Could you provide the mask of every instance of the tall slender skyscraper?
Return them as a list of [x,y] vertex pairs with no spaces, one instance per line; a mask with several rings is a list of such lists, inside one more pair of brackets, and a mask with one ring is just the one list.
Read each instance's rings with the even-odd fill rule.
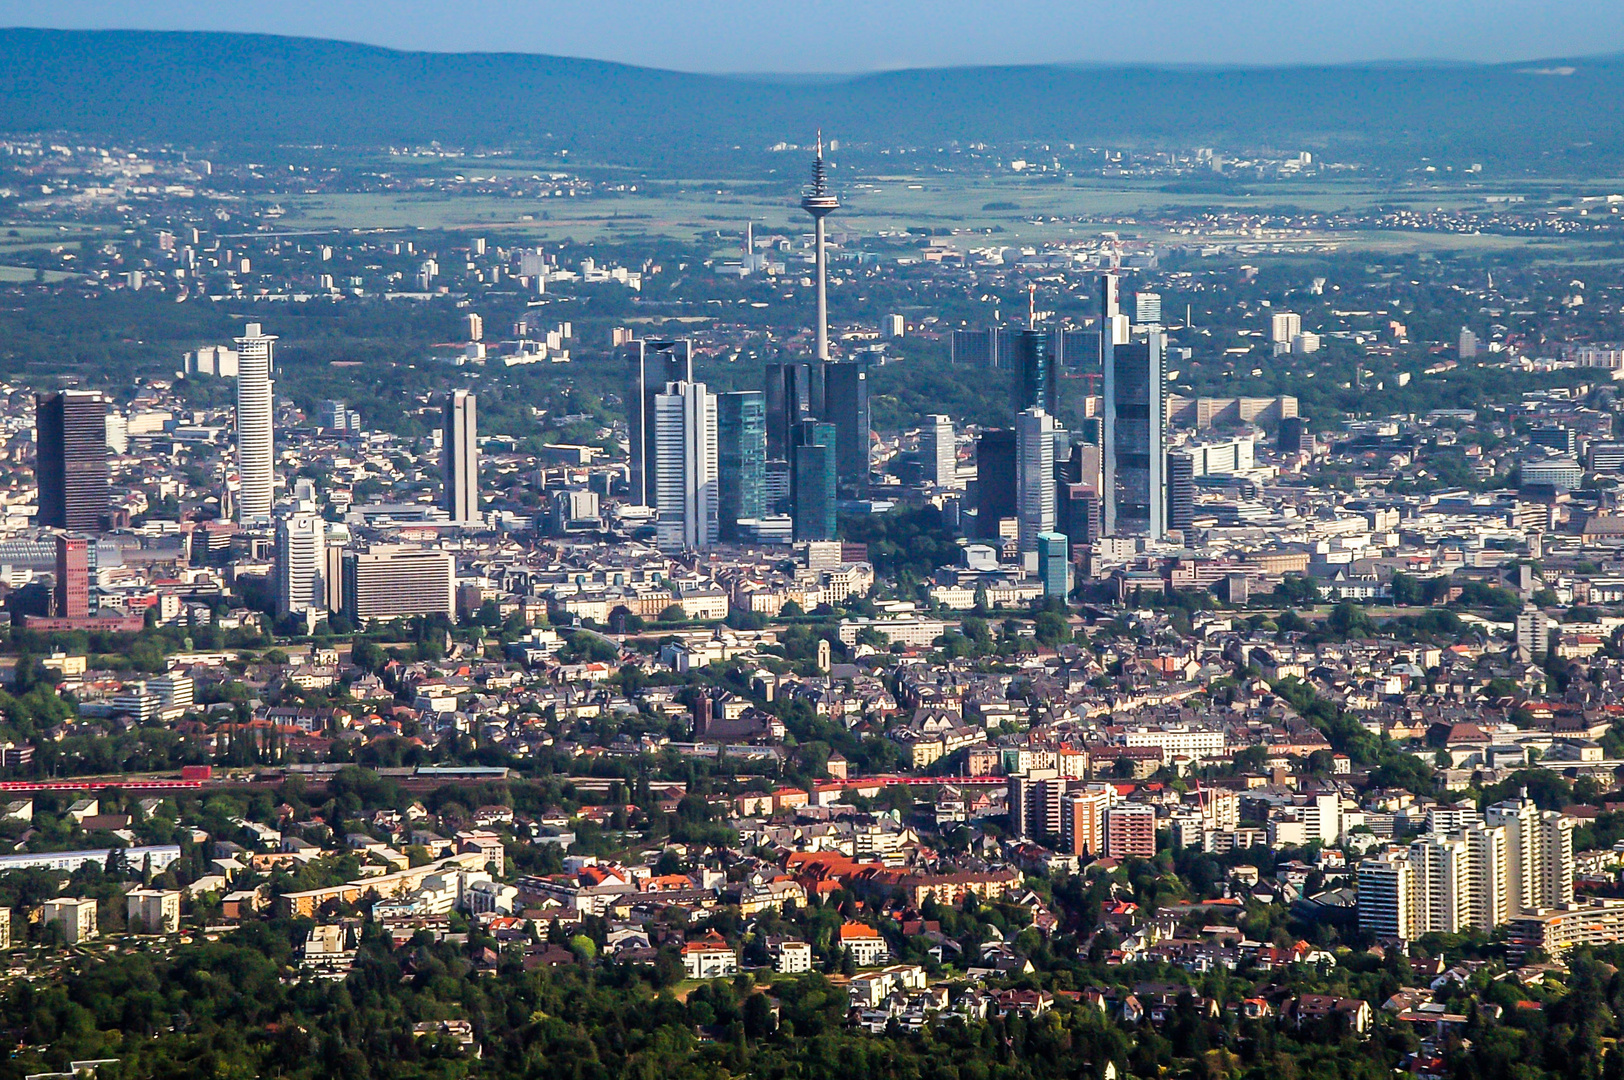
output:
[[828,189],[825,163],[823,156],[823,142],[820,131],[818,138],[817,153],[813,166],[811,182],[801,201],[801,206],[813,217],[816,270],[816,302],[815,355],[819,361],[829,361],[828,339],[826,250],[824,219],[839,208],[838,198]]
[[470,523],[479,521],[479,468],[477,438],[476,395],[471,391],[460,389],[453,391],[445,406],[442,431],[442,463],[444,483],[444,506],[453,522]]
[[109,469],[106,424],[107,403],[99,392],[63,391],[36,396],[38,519],[41,526],[85,532],[97,532],[105,528],[109,507]]
[[1166,400],[1164,339],[1159,327],[1150,327],[1143,342],[1128,342],[1117,339],[1124,316],[1117,310],[1116,277],[1108,275],[1101,278],[1101,347],[1104,376],[1102,471],[1103,531],[1109,536],[1146,536],[1158,540],[1166,531]]
[[838,480],[840,485],[855,489],[860,496],[865,494],[870,480],[872,427],[869,399],[868,366],[866,360],[822,364],[825,387],[823,417],[835,427]]
[[717,399],[702,382],[678,381],[669,383],[662,393],[655,395],[653,415],[657,485],[655,493],[657,544],[662,551],[698,550],[715,544],[718,539],[718,476]]
[[766,488],[767,432],[764,394],[756,390],[717,394],[718,502],[719,533],[722,539],[731,541],[738,539],[737,522],[741,519],[760,519],[767,513]]
[[1030,569],[1037,570],[1038,537],[1055,530],[1054,418],[1040,408],[1028,408],[1016,418],[1017,467],[1016,488],[1016,513],[1018,524],[1018,549]]
[[657,492],[657,460],[654,424],[654,398],[665,391],[666,386],[674,382],[691,382],[693,378],[690,343],[684,340],[654,341],[634,340],[625,346],[629,377],[626,395],[630,466],[630,500],[633,505],[654,506]]
[[259,323],[248,323],[243,336],[235,339],[238,355],[237,402],[237,443],[240,490],[238,500],[239,521],[268,521],[274,500],[273,395],[272,373],[274,369],[273,356],[275,337],[263,334]]
[[1060,385],[1057,359],[1054,346],[1056,335],[1033,329],[1026,329],[1015,334],[1013,342],[1014,396],[1014,412],[1019,413],[1030,408],[1041,408],[1051,416],[1059,418],[1060,413]]

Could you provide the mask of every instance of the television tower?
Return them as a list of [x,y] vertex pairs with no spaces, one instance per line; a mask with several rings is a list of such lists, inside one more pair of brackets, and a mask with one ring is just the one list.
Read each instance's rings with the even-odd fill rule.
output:
[[826,169],[823,154],[823,142],[820,129],[818,134],[817,154],[812,167],[812,183],[803,196],[800,206],[813,217],[815,228],[816,292],[816,354],[819,361],[829,362],[826,280],[825,218],[839,207],[838,199],[827,187]]

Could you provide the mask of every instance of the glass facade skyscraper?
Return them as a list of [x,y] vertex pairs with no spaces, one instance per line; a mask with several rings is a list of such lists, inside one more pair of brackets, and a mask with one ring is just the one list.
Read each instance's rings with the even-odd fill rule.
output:
[[718,521],[721,538],[728,541],[737,540],[737,522],[741,519],[761,519],[767,512],[766,487],[767,436],[765,395],[758,391],[739,391],[717,395],[717,425],[719,498]]

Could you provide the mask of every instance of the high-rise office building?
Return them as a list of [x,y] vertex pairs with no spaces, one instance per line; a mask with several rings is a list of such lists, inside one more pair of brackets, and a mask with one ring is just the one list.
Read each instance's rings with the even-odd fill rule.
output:
[[1081,483],[1062,483],[1057,485],[1056,528],[1067,535],[1073,548],[1093,544],[1099,537],[1099,501],[1097,492],[1092,486]]
[[791,463],[786,459],[774,459],[770,458],[766,461],[764,473],[764,499],[767,512],[774,515],[787,513],[793,485]]
[[1306,420],[1301,417],[1286,417],[1281,419],[1277,435],[1277,451],[1283,454],[1295,454],[1303,451],[1307,442],[1311,447],[1311,437],[1308,432]]
[[107,403],[100,393],[80,391],[63,391],[36,396],[38,519],[40,526],[84,532],[99,532],[106,527],[109,508],[110,467],[108,457]]
[[870,459],[872,430],[869,400],[868,365],[866,361],[847,361],[821,365],[825,388],[823,418],[835,427],[836,439],[837,478],[840,485],[853,489],[860,495],[865,495],[870,479]]
[[1017,414],[1028,409],[1039,408],[1056,418],[1060,416],[1060,384],[1058,362],[1054,347],[1055,334],[1027,328],[1015,334],[1012,342],[1014,381],[1014,410]]
[[1043,532],[1037,536],[1037,553],[1038,575],[1043,587],[1045,597],[1064,599],[1070,594],[1071,584],[1069,553],[1069,541],[1066,534],[1057,532]]
[[302,615],[309,610],[327,610],[328,587],[325,579],[327,564],[326,523],[315,513],[295,513],[278,519],[275,536],[275,595],[278,618],[286,618],[289,614]]
[[1136,294],[1135,299],[1135,311],[1134,322],[1141,324],[1162,324],[1162,298],[1160,294],[1153,292],[1143,291]]
[[766,515],[766,463],[767,457],[765,395],[757,390],[717,394],[718,500],[718,525],[720,538],[730,541],[738,540],[737,523],[740,519],[760,519]]
[[479,462],[477,440],[477,396],[471,391],[459,389],[452,392],[444,407],[442,432],[443,506],[454,523],[474,523],[479,521]]
[[236,338],[238,365],[236,410],[239,484],[238,511],[240,520],[246,522],[268,522],[274,501],[273,396],[274,347],[275,337],[263,334],[259,323],[248,323],[243,336]]
[[1055,513],[1054,418],[1039,407],[1020,412],[1016,420],[1017,459],[1016,496],[1016,515],[1018,523],[1018,549],[1028,562],[1034,561],[1038,548],[1038,535],[1054,531]]
[[318,428],[331,431],[355,432],[360,430],[360,418],[357,412],[348,408],[344,400],[323,400],[318,405],[316,419]]
[[343,556],[343,609],[346,616],[362,627],[372,620],[385,621],[404,616],[438,614],[455,615],[455,559],[451,552],[404,545],[375,545],[368,550],[346,552]]
[[1194,511],[1194,462],[1188,453],[1176,451],[1167,454],[1167,510],[1166,519],[1168,529],[1187,534],[1193,525]]
[[90,599],[88,557],[88,541],[86,537],[58,534],[55,538],[55,554],[54,615],[59,618],[79,618],[89,615]]
[[630,464],[630,501],[633,505],[654,506],[657,487],[657,461],[654,426],[654,399],[672,382],[693,382],[690,342],[686,340],[666,341],[633,340],[624,346],[629,372],[626,400]]
[[953,488],[958,486],[956,443],[952,417],[940,414],[933,414],[925,417],[925,421],[920,430],[920,452],[926,480],[939,487]]
[[817,414],[821,409],[814,407],[811,366],[804,363],[772,363],[765,366],[765,401],[767,432],[767,453],[770,460],[788,460],[794,431],[802,420]]
[[656,541],[662,551],[675,552],[697,550],[714,545],[718,540],[718,440],[717,399],[702,382],[674,381],[654,398],[654,424],[656,473],[655,506],[657,510]]
[[837,435],[833,424],[812,420],[803,420],[794,433],[794,444],[791,449],[791,511],[794,539],[798,541],[827,541],[837,539],[836,502],[838,467],[836,457]]
[[[1102,493],[1104,533],[1113,536],[1146,536],[1158,540],[1165,532],[1166,384],[1163,334],[1152,326],[1142,342],[1101,344],[1108,363],[1104,372]],[[1109,328],[1119,315],[1115,310],[1115,279],[1109,275],[1102,279],[1102,324]]]
[[812,216],[814,224],[816,295],[815,355],[818,360],[826,362],[830,359],[828,345],[827,289],[827,263],[825,233],[825,218],[839,208],[838,198],[828,189],[826,168],[823,156],[823,143],[820,132],[817,147],[817,154],[812,167],[811,182],[801,201],[802,208]]
[[1017,516],[1017,446],[1016,431],[1008,429],[994,429],[981,432],[976,441],[977,474],[976,485],[977,528],[981,538],[994,539],[1000,535],[1001,521]]

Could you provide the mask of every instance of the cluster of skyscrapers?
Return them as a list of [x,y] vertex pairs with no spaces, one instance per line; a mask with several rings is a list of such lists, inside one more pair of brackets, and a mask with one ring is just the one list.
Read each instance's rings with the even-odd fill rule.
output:
[[[983,538],[1013,537],[1028,571],[1038,571],[1061,545],[1093,544],[1103,537],[1161,539],[1174,529],[1187,528],[1193,515],[1193,466],[1168,448],[1166,345],[1159,321],[1133,323],[1121,309],[1116,275],[1100,277],[1097,352],[1103,386],[1096,413],[1085,416],[1083,438],[1076,443],[1061,423],[1061,356],[1082,346],[1078,331],[1004,330],[987,339],[997,351],[997,364],[1011,370],[1014,384],[1014,429],[982,431],[976,443],[977,478],[975,503],[978,531]],[[938,418],[929,418],[921,442],[922,457],[937,455],[942,444]],[[1139,315],[1160,320],[1159,297],[1155,303],[1139,303]]]
[[[723,541],[783,542],[832,540],[836,535],[836,503],[841,494],[866,497],[870,476],[872,429],[869,400],[869,370],[865,360],[831,361],[828,351],[825,220],[840,204],[828,187],[820,140],[810,183],[801,204],[814,220],[817,301],[814,360],[768,364],[763,389],[716,393],[694,378],[690,343],[684,340],[654,341],[634,340],[623,345],[628,371],[627,418],[629,440],[631,503],[654,509],[657,546],[666,551],[696,550]],[[952,454],[950,421],[946,452]]]
[[836,501],[842,491],[861,497],[869,484],[871,430],[867,363],[860,361],[768,364],[764,389],[715,393],[694,378],[690,342],[634,340],[623,346],[628,372],[627,410],[631,502],[654,509],[657,546],[672,551],[700,549],[721,541],[833,540]]

